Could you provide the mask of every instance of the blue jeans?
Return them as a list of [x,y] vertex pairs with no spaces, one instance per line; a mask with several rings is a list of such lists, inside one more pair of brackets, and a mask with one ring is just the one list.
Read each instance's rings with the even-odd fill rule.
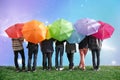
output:
[[34,47],[33,49],[33,47],[29,47],[28,50],[28,70],[31,70],[31,66],[32,56],[34,56],[33,59],[33,65],[32,69],[35,70],[36,69],[37,61],[38,48],[38,46]]
[[[59,45],[61,46],[56,46],[55,51],[56,49],[55,58],[55,66],[56,68],[61,67],[59,68],[63,67],[63,59],[64,49],[64,45]],[[58,61],[58,59],[60,56],[60,61]]]
[[19,68],[18,60],[18,56],[19,52],[22,58],[22,69],[25,69],[25,59],[24,50],[22,49],[23,50],[15,51],[14,52],[14,59],[15,67],[18,68]]
[[94,69],[98,69],[100,64],[100,50],[98,49],[94,49],[96,50],[92,50],[92,59],[93,67]]

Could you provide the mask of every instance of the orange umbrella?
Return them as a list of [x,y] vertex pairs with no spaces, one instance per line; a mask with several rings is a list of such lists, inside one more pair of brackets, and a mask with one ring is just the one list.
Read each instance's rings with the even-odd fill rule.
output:
[[5,30],[5,31],[10,38],[18,38],[23,36],[21,30],[22,32],[22,29],[24,25],[23,23],[18,23],[16,24],[11,26]]
[[32,20],[32,21],[25,23],[25,25],[23,27],[22,34],[23,32],[23,37],[28,41],[34,43],[38,43],[44,40],[46,37],[47,30],[44,24],[43,23],[36,20]]

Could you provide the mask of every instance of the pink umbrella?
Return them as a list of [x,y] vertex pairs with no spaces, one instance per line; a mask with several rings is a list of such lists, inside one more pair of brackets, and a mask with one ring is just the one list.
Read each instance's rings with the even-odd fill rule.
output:
[[85,18],[78,20],[74,25],[74,26],[76,29],[78,33],[85,35],[89,35],[93,34],[97,32],[100,26],[100,22],[99,24],[96,20],[87,18]]
[[105,39],[110,38],[114,31],[114,28],[110,25],[101,21],[98,21],[101,25],[99,29],[97,30],[99,31],[91,36],[96,36],[94,37],[98,38],[102,40]]

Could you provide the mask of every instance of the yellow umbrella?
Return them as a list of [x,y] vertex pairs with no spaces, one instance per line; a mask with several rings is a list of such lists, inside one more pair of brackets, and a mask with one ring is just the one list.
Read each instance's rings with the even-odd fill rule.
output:
[[44,40],[45,40],[46,36],[47,30],[44,24],[43,23],[36,20],[31,20],[33,21],[30,21],[24,24],[22,31],[23,35],[24,38],[28,41],[34,43],[38,43]]
[[49,27],[46,27],[47,30],[46,39],[50,39],[51,37],[49,29]]

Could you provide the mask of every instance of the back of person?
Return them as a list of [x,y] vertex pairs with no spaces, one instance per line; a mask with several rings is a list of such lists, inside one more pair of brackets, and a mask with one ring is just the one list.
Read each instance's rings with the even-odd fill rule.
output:
[[66,41],[56,41],[55,45],[58,46],[64,45],[64,42]]
[[79,67],[81,70],[85,70],[86,69],[85,66],[85,58],[88,51],[88,36],[87,36],[79,43],[79,47],[80,59]]
[[41,51],[44,52],[53,52],[53,39],[48,39],[50,40],[46,40],[42,41],[40,45],[41,45]]
[[17,54],[20,54],[22,59],[22,71],[25,71],[25,57],[24,53],[23,44],[22,44],[24,40],[22,37],[20,38],[12,39],[12,45],[14,53],[14,62],[16,69],[17,73],[18,72],[20,71],[20,67],[18,61],[18,57],[19,55]]
[[47,40],[49,39],[47,39],[45,40],[40,43],[42,54],[43,58],[42,56],[42,60],[43,70],[47,70],[45,69],[51,70],[52,68],[52,55],[54,50],[53,49],[53,41],[55,40],[51,39]]
[[16,39],[12,39],[12,46],[14,51],[22,50],[23,48],[23,44],[22,46],[23,40],[23,38],[20,38]]
[[33,43],[29,42],[28,41],[28,46],[26,47],[33,49],[34,49],[38,48],[38,44]]
[[93,36],[89,36],[88,41],[88,45],[89,49],[101,49],[102,45],[102,40],[99,39]]
[[71,44],[67,42],[66,43],[66,52],[69,53],[75,53],[76,51],[76,44]]
[[[29,42],[28,43],[27,47],[28,49],[28,72],[33,71],[33,72],[36,71],[37,60],[38,48],[38,44],[33,43]],[[31,67],[32,62],[31,64],[32,60],[32,56],[33,58],[33,61],[32,70]],[[34,56],[35,57],[33,57],[33,56]]]
[[79,49],[88,48],[88,36],[86,36],[79,44]]
[[100,61],[100,53],[102,45],[102,40],[99,39],[95,37],[91,36],[89,36],[88,41],[88,46],[92,53],[92,58],[93,70],[98,71],[99,71],[100,67],[99,69]]

